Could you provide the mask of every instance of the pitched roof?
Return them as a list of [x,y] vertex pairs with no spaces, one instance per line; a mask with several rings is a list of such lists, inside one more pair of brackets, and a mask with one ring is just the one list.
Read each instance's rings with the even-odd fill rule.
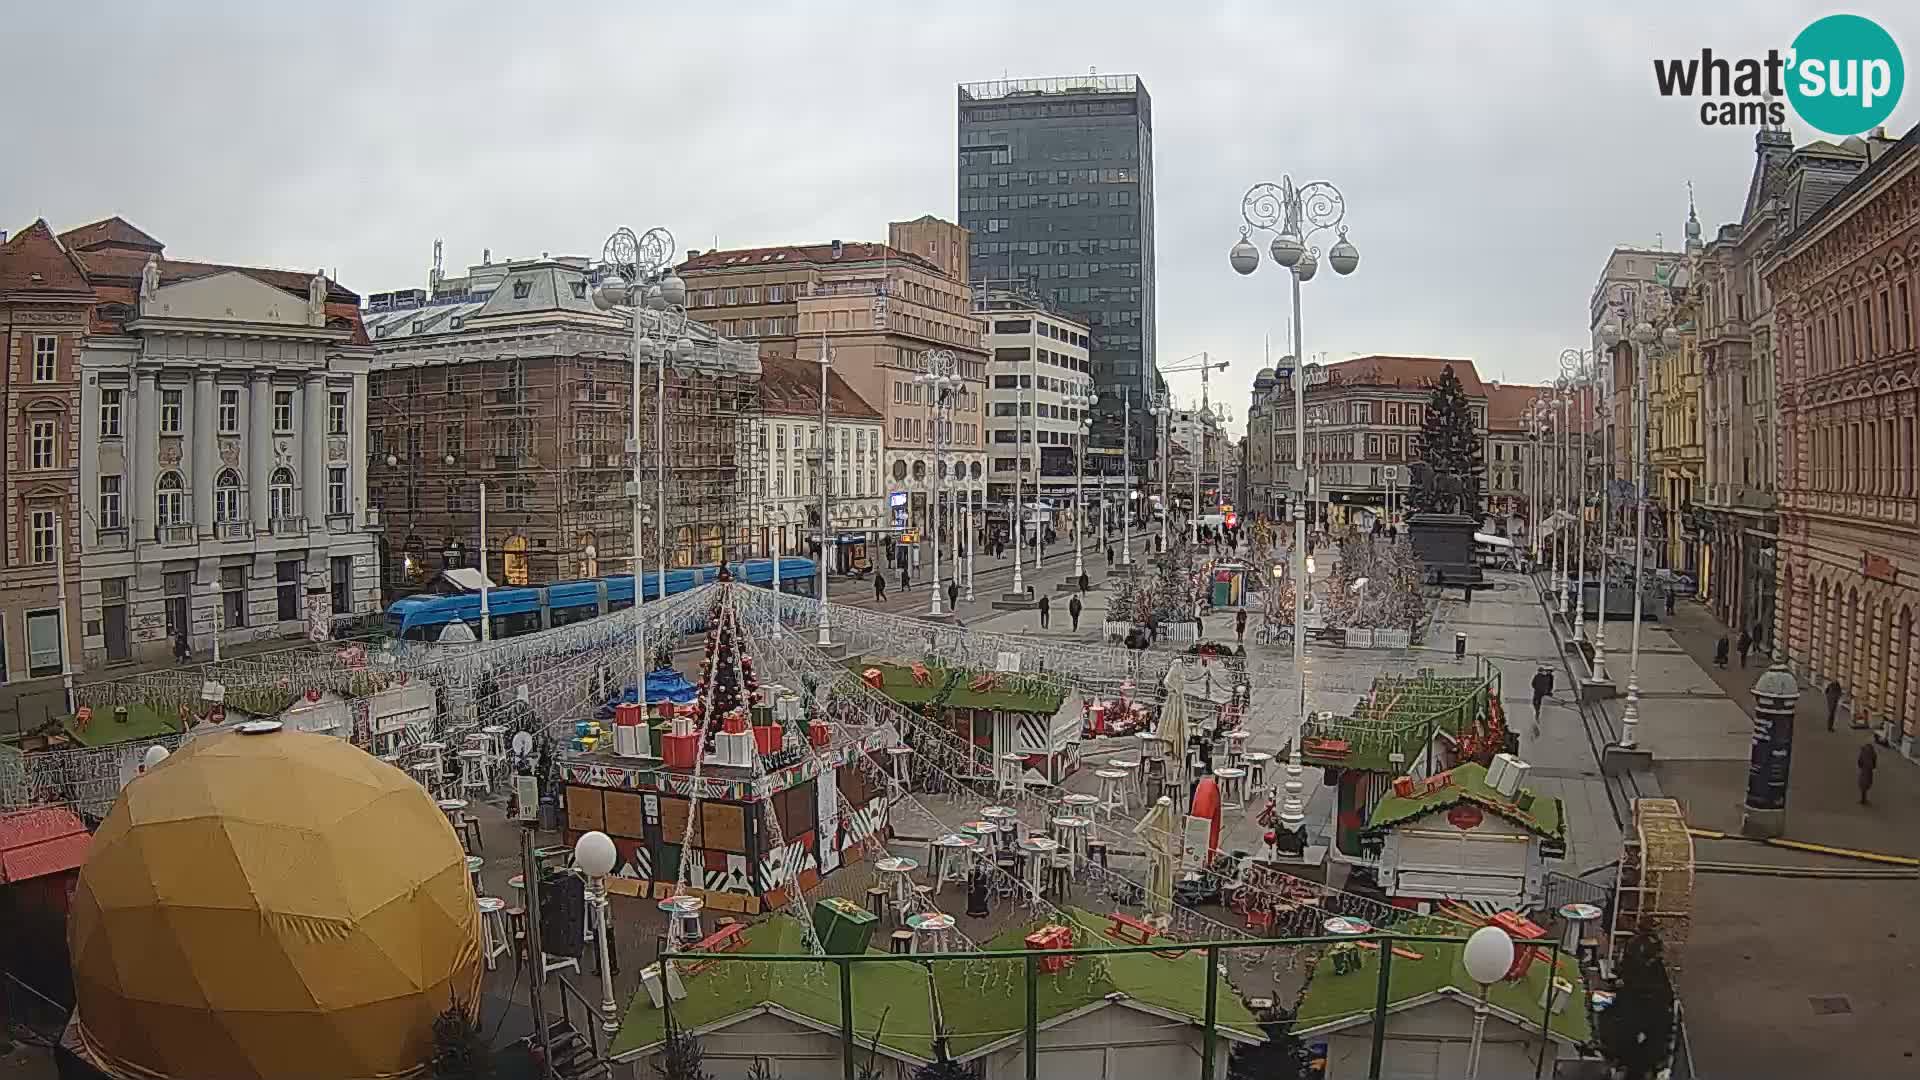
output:
[[56,237],[44,219],[39,219],[0,245],[0,293],[19,291],[87,293],[89,287],[84,268],[67,248]]
[[[816,362],[780,357],[762,357],[761,406],[765,414],[818,416],[820,403],[819,384],[819,366]],[[878,421],[884,418],[836,372],[830,370],[828,376],[828,405],[830,418]]]
[[70,810],[62,807],[41,807],[0,816],[0,883],[18,882],[75,869],[84,863],[92,839],[83,821]]
[[860,242],[841,242],[841,257],[834,259],[832,243],[708,251],[689,258],[678,267],[679,272],[753,268],[775,269],[785,266],[805,266],[809,264],[848,264],[885,259],[939,272],[939,268],[921,256],[894,248],[882,243]]
[[1432,778],[1431,782],[1446,781],[1430,790],[1417,788],[1414,795],[1407,797],[1389,794],[1377,804],[1367,824],[1367,831],[1375,832],[1465,803],[1471,803],[1547,841],[1564,842],[1566,826],[1562,803],[1558,797],[1538,795],[1521,788],[1521,795],[1533,794],[1528,807],[1519,806],[1520,795],[1510,799],[1487,783],[1485,767],[1468,761]]
[[1427,390],[1438,382],[1444,369],[1450,365],[1468,397],[1485,397],[1485,389],[1471,359],[1380,355],[1372,355],[1332,363],[1325,366],[1329,383],[1349,385],[1378,385]]
[[165,245],[118,215],[72,229],[60,235],[60,240],[70,248],[82,251],[111,247],[124,247],[159,253]]

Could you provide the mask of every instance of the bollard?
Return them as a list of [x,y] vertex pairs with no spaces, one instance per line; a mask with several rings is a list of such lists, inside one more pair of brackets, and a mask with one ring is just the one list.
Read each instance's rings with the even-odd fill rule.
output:
[[1463,659],[1466,653],[1467,641],[1467,635],[1462,632],[1457,632],[1454,641],[1454,652],[1457,659]]

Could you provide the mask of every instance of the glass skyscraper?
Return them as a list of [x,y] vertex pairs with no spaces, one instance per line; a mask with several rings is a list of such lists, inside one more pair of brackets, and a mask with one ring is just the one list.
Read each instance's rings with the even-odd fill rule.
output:
[[1121,419],[1126,396],[1133,405],[1135,463],[1152,459],[1154,422],[1144,406],[1154,385],[1154,234],[1151,99],[1143,82],[1134,75],[1090,75],[1061,78],[965,83],[958,87],[958,218],[971,233],[971,277],[976,285],[1020,288],[1086,320],[1090,328],[1092,375],[1099,395],[1091,446],[1117,453],[1122,444]]

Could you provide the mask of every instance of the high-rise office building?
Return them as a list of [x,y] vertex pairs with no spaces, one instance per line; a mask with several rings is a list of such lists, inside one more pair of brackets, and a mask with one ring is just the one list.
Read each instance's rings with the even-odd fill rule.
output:
[[1155,381],[1154,237],[1151,100],[1144,83],[1134,75],[1089,75],[1076,77],[965,83],[958,89],[958,210],[961,224],[971,232],[971,279],[976,286],[992,284],[1022,288],[1085,320],[1090,330],[1093,382],[1101,398],[1095,412],[1092,447],[1117,450],[1122,444],[1123,403],[1131,398],[1134,433],[1130,446],[1135,464],[1154,459],[1154,422],[1145,407]]

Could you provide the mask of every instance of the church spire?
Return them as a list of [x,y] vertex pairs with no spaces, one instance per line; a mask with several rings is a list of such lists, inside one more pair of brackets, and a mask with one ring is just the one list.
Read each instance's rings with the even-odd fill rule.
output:
[[1698,255],[1703,247],[1701,226],[1698,218],[1694,198],[1693,185],[1690,179],[1687,183],[1689,199],[1689,210],[1685,228],[1685,250],[1690,255]]

